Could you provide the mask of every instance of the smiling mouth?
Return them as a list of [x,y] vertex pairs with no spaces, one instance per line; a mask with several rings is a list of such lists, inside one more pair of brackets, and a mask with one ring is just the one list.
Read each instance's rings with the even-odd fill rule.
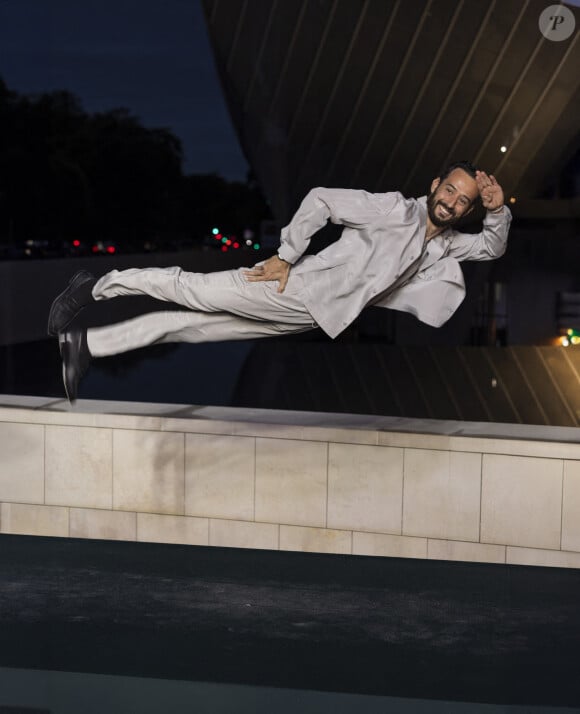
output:
[[453,217],[453,213],[444,207],[442,204],[438,204],[441,216],[446,219],[449,218]]

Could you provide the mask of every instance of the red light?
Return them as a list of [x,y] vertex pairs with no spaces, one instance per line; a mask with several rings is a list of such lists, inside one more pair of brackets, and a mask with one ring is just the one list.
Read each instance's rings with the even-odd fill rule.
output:
[[233,244],[233,248],[236,249],[237,249],[241,246],[240,245],[238,242],[234,242]]
[[227,241],[226,239],[226,245],[229,246],[233,243],[232,242],[229,238]]
[[216,235],[214,236],[216,240],[221,240],[222,236],[222,234],[220,233],[216,233],[218,234],[214,234]]
[[73,246],[75,247],[79,247],[81,244],[79,240],[73,240]]
[[97,245],[93,245],[92,250],[93,253],[95,253],[99,252],[99,247]]
[[222,245],[221,249],[222,251],[223,252],[227,252],[228,248],[226,245]]
[[107,250],[107,253],[112,254],[113,254],[117,251],[116,250],[114,246],[108,246],[106,250]]

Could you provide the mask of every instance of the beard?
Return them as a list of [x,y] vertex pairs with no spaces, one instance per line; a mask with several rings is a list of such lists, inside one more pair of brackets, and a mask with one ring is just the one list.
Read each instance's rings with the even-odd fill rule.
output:
[[[454,210],[447,206],[444,201],[435,199],[436,191],[432,191],[427,198],[427,207],[428,215],[432,223],[438,228],[444,228],[449,227],[455,224],[459,221],[461,216],[457,216]],[[446,218],[442,218],[435,213],[437,205],[443,207],[450,215]]]

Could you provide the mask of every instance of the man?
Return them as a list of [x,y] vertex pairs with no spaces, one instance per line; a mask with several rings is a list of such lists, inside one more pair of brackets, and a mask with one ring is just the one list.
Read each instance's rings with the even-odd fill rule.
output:
[[[294,217],[282,231],[279,253],[251,268],[203,274],[183,272],[179,267],[114,270],[97,280],[86,270],[76,274],[50,308],[48,334],[59,335],[65,391],[72,404],[76,398],[79,381],[93,358],[116,354],[160,342],[193,342],[247,339],[309,330],[319,326],[333,339],[341,332],[370,304],[409,312],[425,323],[438,327],[448,320],[464,298],[465,287],[458,261],[495,259],[505,252],[511,214],[504,202],[503,191],[495,178],[463,161],[448,166],[432,183],[429,197],[405,199],[400,193],[371,194],[364,191],[316,188],[307,195]],[[69,327],[79,312],[91,302],[127,295],[146,295],[186,307],[187,311],[154,312],[115,325],[88,329]],[[328,221],[345,226],[340,239],[316,255],[303,256],[312,235]],[[481,233],[473,235],[452,230],[457,221],[471,212],[479,199],[487,211]]]

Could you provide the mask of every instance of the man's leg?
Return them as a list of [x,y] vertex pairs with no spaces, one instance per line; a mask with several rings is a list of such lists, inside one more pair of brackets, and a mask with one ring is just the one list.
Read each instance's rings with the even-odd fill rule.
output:
[[291,274],[284,294],[277,293],[278,282],[248,282],[243,275],[245,268],[207,273],[187,272],[178,267],[165,268],[132,269],[121,271],[112,271],[98,280],[91,293],[96,301],[131,295],[144,295],[177,304],[192,310],[206,312],[225,312],[250,319],[292,324],[308,322],[310,317],[303,303],[301,276]]
[[307,320],[302,323],[288,324],[254,320],[225,313],[209,313],[190,311],[161,311],[146,314],[126,321],[107,326],[87,329],[86,342],[90,357],[98,358],[122,353],[154,344],[177,342],[193,343],[253,339],[276,335],[308,331],[314,327],[311,320]]
[[208,313],[189,311],[152,312],[111,326],[65,331],[59,335],[61,353],[63,360],[63,379],[67,397],[72,404],[76,399],[79,382],[89,366],[91,359],[118,354],[150,345],[171,342],[187,342],[192,343],[250,339],[307,331],[316,327],[310,319],[292,324],[252,320],[225,313]]
[[63,377],[68,398],[72,403],[76,398],[78,384],[92,357],[114,354],[160,342],[181,341],[195,342],[248,339],[287,332],[300,332],[317,327],[304,304],[301,277],[291,275],[284,293],[277,293],[277,282],[261,282],[251,283],[245,280],[241,270],[204,274],[186,273],[176,268],[116,272],[110,273],[99,280],[92,291],[95,299],[106,299],[123,295],[143,294],[188,305],[192,311],[164,313],[154,313],[108,327],[65,331],[59,335],[63,360]]
[[276,283],[249,283],[243,275],[244,269],[204,273],[187,272],[178,267],[166,268],[129,269],[122,271],[113,270],[98,280],[79,279],[86,270],[74,276],[66,289],[55,299],[50,310],[48,332],[55,335],[65,330],[86,305],[90,302],[131,295],[143,295],[178,304],[190,309],[208,312],[227,312],[252,319],[289,323],[302,320],[306,311],[301,296],[301,277],[291,274],[285,292],[279,296]]

